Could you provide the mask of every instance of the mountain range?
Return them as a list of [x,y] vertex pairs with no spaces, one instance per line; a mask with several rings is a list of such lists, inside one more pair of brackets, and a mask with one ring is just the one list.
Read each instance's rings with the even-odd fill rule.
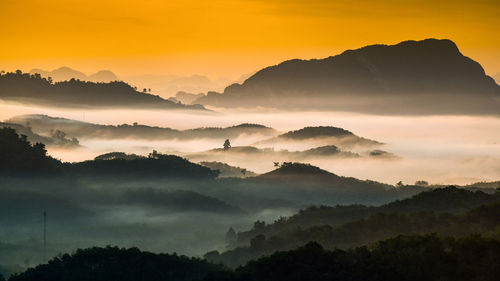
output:
[[87,75],[77,70],[64,66],[54,70],[50,71],[45,70],[41,69],[33,69],[28,73],[33,74],[40,74],[42,77],[47,78],[51,77],[53,81],[67,81],[72,79],[76,79],[84,81],[101,82],[108,82],[115,81],[119,80],[117,76],[112,72],[108,70],[102,70],[90,75]]
[[381,114],[487,114],[498,115],[500,111],[500,88],[491,77],[487,76],[481,65],[461,53],[455,43],[449,40],[426,39],[422,41],[407,41],[394,45],[373,45],[354,50],[348,50],[339,55],[321,59],[303,60],[295,59],[262,69],[242,83],[228,86],[223,93],[210,92],[205,96],[198,98],[194,103],[219,107],[252,107],[259,106],[285,109],[310,110],[335,110]]

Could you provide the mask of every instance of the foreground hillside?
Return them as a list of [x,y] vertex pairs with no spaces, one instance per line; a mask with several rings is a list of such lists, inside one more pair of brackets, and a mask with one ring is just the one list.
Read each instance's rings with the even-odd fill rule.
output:
[[489,114],[498,115],[500,88],[491,77],[487,76],[480,64],[461,54],[456,45],[450,40],[427,39],[422,41],[407,41],[394,45],[373,45],[354,50],[348,50],[341,54],[323,59],[303,60],[298,59],[286,61],[278,65],[268,67],[257,72],[242,84],[234,84],[226,88],[223,93],[212,93],[197,99],[195,103],[220,107],[252,107],[259,106],[302,110],[306,109],[337,110],[381,114]]
[[500,242],[479,236],[471,236],[460,239],[444,238],[433,235],[424,236],[399,236],[392,239],[381,241],[370,247],[360,247],[347,250],[325,250],[318,244],[313,242],[292,251],[275,253],[269,257],[258,259],[234,270],[228,270],[219,265],[212,264],[205,261],[174,255],[141,252],[137,249],[101,248],[92,248],[78,251],[71,255],[66,254],[53,259],[48,263],[10,277],[8,281],[28,281],[49,280],[62,281],[71,280],[88,281],[129,280],[158,281],[169,280],[192,281],[198,280],[213,281],[260,281],[264,280],[321,281],[341,280],[346,281],[385,281],[392,280],[405,281],[424,280],[433,281],[444,280],[467,281],[475,280],[488,281],[498,280],[500,273],[497,262],[500,257]]

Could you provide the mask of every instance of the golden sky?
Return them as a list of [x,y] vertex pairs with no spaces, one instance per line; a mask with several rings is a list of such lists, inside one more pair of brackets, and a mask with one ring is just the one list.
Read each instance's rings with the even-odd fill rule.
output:
[[378,1],[372,0],[349,1],[345,0],[311,0],[307,1],[291,0],[222,0],[200,1],[152,0],[131,1],[125,0],[42,0],[0,0],[0,68],[7,70],[39,68],[52,69],[62,66],[68,66],[88,73],[103,69],[110,69],[119,75],[152,74],[203,74],[213,78],[221,77],[236,78],[241,75],[284,60],[294,58],[319,58],[340,53],[344,50],[377,43],[391,44],[410,39],[418,40],[426,38],[447,38],[455,41],[464,54],[480,62],[489,74],[500,73],[500,0],[478,0],[474,1],[454,0],[439,1],[393,0]]

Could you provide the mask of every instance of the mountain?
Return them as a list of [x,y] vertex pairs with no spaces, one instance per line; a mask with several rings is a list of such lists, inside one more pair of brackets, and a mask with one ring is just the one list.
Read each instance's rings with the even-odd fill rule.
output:
[[332,145],[345,149],[351,149],[355,147],[365,147],[363,148],[378,146],[382,145],[382,143],[372,140],[360,137],[347,130],[341,128],[330,126],[320,126],[316,127],[307,127],[297,130],[285,133],[273,138],[257,142],[256,145],[280,145],[282,146],[300,144],[310,147],[314,147]]
[[86,82],[79,80],[72,79],[67,81],[53,83],[50,80],[43,78],[38,74],[31,75],[18,71],[14,73],[7,73],[0,76],[0,99],[40,105],[44,105],[72,107],[117,107],[140,108],[173,109],[186,109],[205,110],[201,105],[185,105],[169,101],[157,96],[138,91],[131,86],[123,82],[117,81],[106,83]]
[[183,130],[178,130],[170,128],[143,125],[135,123],[133,124],[124,124],[116,126],[108,125],[101,125],[63,118],[34,114],[36,115],[20,115],[9,119],[7,122],[31,127],[37,133],[45,134],[53,130],[58,130],[63,131],[69,136],[79,138],[121,139],[126,138],[157,140],[158,139],[197,139],[208,138],[224,140],[228,138],[236,138],[243,135],[261,135],[265,137],[275,136],[279,133],[272,128],[257,124],[253,124],[245,123],[223,128],[215,127],[206,127]]
[[107,70],[103,70],[88,76],[82,72],[72,69],[68,67],[62,67],[57,69],[50,71],[39,69],[33,69],[28,73],[33,74],[40,74],[42,77],[47,78],[51,77],[53,81],[67,81],[73,79],[81,80],[85,81],[102,82],[108,82],[115,81],[119,80],[117,76],[112,72]]
[[480,64],[461,54],[455,43],[449,40],[426,39],[422,41],[407,41],[394,45],[373,45],[354,50],[348,50],[339,55],[321,59],[303,60],[295,59],[262,69],[240,84],[234,84],[227,87],[223,93],[210,93],[196,100],[195,103],[220,107],[253,107],[257,106],[304,110],[335,110],[381,114],[489,114],[498,115],[500,111],[500,88],[491,77],[487,76]]

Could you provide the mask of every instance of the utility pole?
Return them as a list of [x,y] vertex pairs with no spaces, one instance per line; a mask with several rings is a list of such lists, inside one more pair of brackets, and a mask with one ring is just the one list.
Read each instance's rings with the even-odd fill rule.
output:
[[47,214],[45,210],[44,209],[43,216],[43,262],[47,261],[46,260],[46,220]]

